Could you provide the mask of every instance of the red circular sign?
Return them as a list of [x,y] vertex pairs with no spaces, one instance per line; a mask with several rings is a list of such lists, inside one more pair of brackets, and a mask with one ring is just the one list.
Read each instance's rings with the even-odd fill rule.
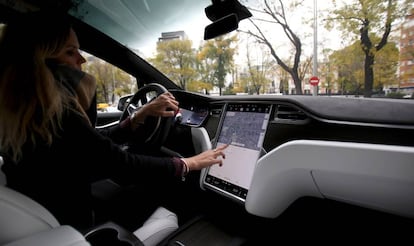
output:
[[320,80],[319,79],[317,76],[314,76],[309,79],[309,83],[314,86],[318,85]]

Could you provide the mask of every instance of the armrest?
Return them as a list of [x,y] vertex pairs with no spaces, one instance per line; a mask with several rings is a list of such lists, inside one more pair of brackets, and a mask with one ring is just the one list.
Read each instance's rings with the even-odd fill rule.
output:
[[141,246],[145,246],[133,233],[129,231],[117,224],[113,222],[107,222],[92,229],[85,234],[85,239],[93,245],[120,245]]

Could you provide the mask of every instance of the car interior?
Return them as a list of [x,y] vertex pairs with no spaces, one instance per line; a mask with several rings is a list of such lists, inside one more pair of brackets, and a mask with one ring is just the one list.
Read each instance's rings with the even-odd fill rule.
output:
[[[154,118],[146,139],[125,146],[125,150],[148,155],[187,157],[229,143],[223,166],[212,166],[203,170],[190,172],[180,184],[181,193],[154,213],[138,231],[131,232],[109,220],[85,232],[76,230],[69,225],[61,225],[47,209],[30,198],[7,187],[7,178],[0,171],[0,245],[198,245],[275,245],[279,243],[325,243],[330,244],[368,242],[372,244],[387,242],[410,244],[414,242],[412,234],[414,227],[414,100],[404,100],[373,98],[352,98],[299,95],[208,95],[184,90],[122,43],[126,40],[117,39],[94,26],[98,22],[106,22],[104,1],[80,1],[77,9],[68,9],[83,50],[120,68],[136,78],[138,91],[120,98],[118,105],[119,112],[98,113],[97,128],[104,128],[118,123],[152,98],[166,91],[171,92],[179,103],[180,111],[173,119]],[[46,7],[62,7],[59,2],[31,0],[12,1],[0,0],[0,23],[18,21],[21,14]],[[224,13],[229,18],[224,20],[215,16],[208,32],[208,38],[232,31],[239,20],[250,17],[237,0],[236,10]],[[93,184],[93,193],[104,209],[106,201],[123,188],[122,180],[103,180]],[[221,1],[199,1],[206,8]],[[170,2],[190,7],[192,1]],[[220,27],[225,22],[226,30]],[[148,1],[135,1],[142,4]]]

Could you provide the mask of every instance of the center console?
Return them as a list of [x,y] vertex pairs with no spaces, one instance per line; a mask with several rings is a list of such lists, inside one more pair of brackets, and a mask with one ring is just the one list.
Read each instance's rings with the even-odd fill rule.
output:
[[229,145],[225,151],[226,155],[222,166],[215,165],[208,168],[204,173],[204,177],[202,177],[202,184],[203,188],[210,189],[238,202],[244,203],[249,189],[258,158],[262,155],[262,146],[269,120],[271,109],[271,104],[257,103],[233,103],[227,104],[217,133],[216,140],[213,147],[218,147],[224,145]]
[[101,225],[95,227],[87,232],[85,235],[86,240],[92,245],[97,245],[97,246],[101,245],[124,246],[145,246],[140,239],[139,239],[132,233],[115,223],[111,222],[108,222]]
[[203,216],[197,216],[183,225],[176,231],[173,233],[162,242],[158,245],[177,246],[200,246],[223,245],[228,245],[237,246],[244,245],[246,239],[242,237],[236,235],[227,231],[209,219]]

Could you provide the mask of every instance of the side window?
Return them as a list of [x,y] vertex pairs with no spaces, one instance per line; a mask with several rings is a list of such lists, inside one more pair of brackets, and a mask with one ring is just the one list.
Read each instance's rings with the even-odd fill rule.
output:
[[98,113],[122,112],[118,110],[118,103],[120,99],[137,91],[137,87],[136,78],[119,68],[105,61],[86,52],[82,51],[82,54],[87,61],[87,62],[83,64],[83,70],[95,77],[97,84],[97,109]]

